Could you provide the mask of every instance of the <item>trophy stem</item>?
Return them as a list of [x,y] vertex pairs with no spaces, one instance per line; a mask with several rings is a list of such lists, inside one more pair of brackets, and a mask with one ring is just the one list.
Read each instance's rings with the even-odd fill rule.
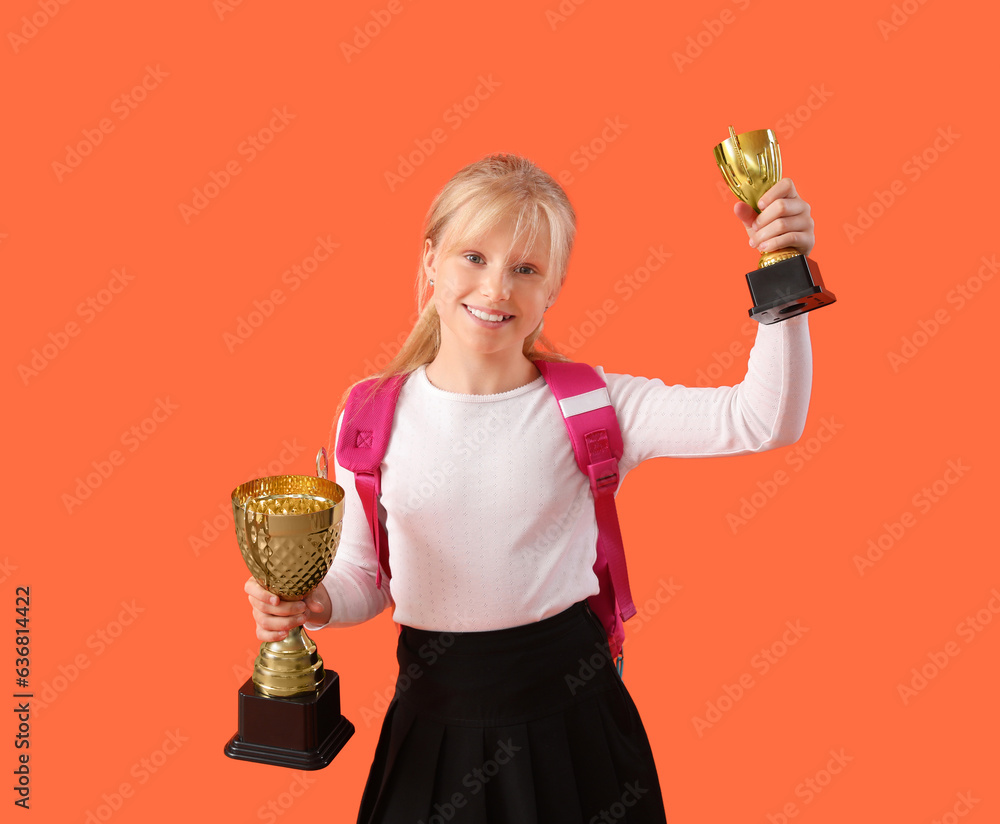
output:
[[252,681],[257,691],[264,695],[274,697],[287,697],[316,692],[324,677],[324,667],[315,644],[301,627],[294,627],[283,640],[262,643],[255,663]]

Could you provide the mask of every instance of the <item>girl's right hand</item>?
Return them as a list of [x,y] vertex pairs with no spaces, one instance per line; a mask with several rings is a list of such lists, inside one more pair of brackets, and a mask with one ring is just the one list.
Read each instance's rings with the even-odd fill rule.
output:
[[259,585],[252,575],[245,584],[244,589],[251,605],[256,626],[256,633],[258,640],[267,642],[283,640],[291,629],[306,623],[324,624],[329,622],[332,608],[325,586],[319,585],[302,600],[296,601],[286,601],[271,593]]

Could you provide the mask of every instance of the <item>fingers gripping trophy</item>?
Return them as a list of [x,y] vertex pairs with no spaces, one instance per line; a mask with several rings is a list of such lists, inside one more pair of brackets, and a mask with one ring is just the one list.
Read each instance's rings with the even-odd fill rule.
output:
[[[252,677],[239,689],[239,729],[224,748],[226,755],[238,759],[305,770],[327,767],[356,729],[340,712],[339,675],[325,668],[315,646],[302,627],[294,627],[283,640],[262,643]],[[317,476],[285,475],[252,479],[232,491],[234,522],[243,561],[260,586],[285,600],[301,600],[323,580],[331,565],[339,543],[344,507],[344,489],[327,478],[328,466],[325,448],[317,455]]]
[[[756,270],[745,275],[754,305],[749,311],[750,317],[761,323],[769,325],[835,302],[836,298],[825,286],[816,263],[793,248],[784,248],[762,254]],[[768,129],[751,131],[737,135],[730,125],[730,137],[714,147],[715,160],[727,184],[734,194],[759,214],[758,202],[765,192],[781,179],[782,167],[780,148],[772,131]]]

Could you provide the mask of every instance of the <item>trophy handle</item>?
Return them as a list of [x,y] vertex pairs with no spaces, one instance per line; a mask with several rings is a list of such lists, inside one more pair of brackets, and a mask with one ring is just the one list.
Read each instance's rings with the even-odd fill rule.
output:
[[317,475],[321,478],[328,479],[328,472],[329,466],[327,453],[325,447],[321,447],[318,452],[316,458]]
[[746,163],[742,147],[733,127],[729,125],[730,138],[736,150],[736,154],[738,158],[747,182],[749,184],[753,183],[752,177]]

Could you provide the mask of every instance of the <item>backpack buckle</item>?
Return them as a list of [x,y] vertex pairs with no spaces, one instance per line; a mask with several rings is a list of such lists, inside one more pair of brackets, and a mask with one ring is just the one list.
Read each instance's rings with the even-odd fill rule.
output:
[[618,462],[613,458],[587,465],[591,488],[595,495],[602,493],[606,495],[609,491],[613,494],[617,489],[619,483]]

